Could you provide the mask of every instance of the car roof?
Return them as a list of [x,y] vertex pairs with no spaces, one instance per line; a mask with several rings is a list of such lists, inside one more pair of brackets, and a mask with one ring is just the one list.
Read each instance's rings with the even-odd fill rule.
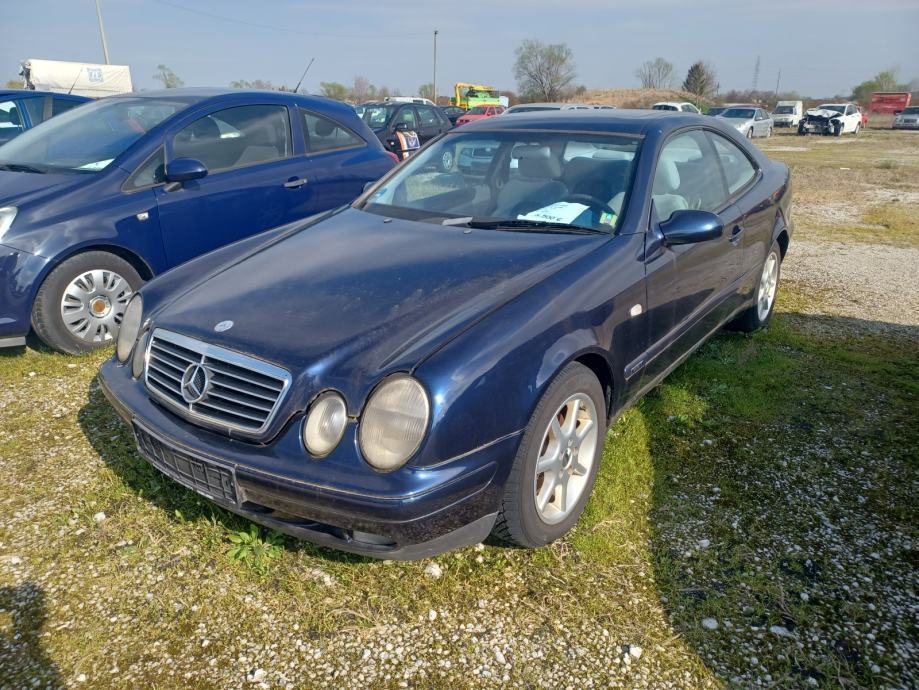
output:
[[185,87],[172,89],[162,89],[129,93],[110,96],[106,99],[137,98],[162,99],[181,102],[192,105],[209,100],[231,103],[239,101],[243,104],[255,97],[267,97],[271,100],[280,101],[292,101],[305,106],[320,105],[323,109],[354,113],[352,106],[343,102],[321,96],[273,90],[239,89],[228,87]]
[[564,131],[609,132],[643,136],[650,129],[659,129],[666,132],[686,126],[695,124],[708,126],[712,119],[695,113],[631,109],[591,109],[589,110],[560,110],[525,112],[511,118],[491,118],[475,121],[463,126],[460,132],[474,131],[553,130]]
[[65,94],[47,91],[40,91],[24,89],[0,89],[0,97],[4,98],[8,97],[27,98],[33,97],[56,96],[86,101],[91,100],[90,98],[74,94]]

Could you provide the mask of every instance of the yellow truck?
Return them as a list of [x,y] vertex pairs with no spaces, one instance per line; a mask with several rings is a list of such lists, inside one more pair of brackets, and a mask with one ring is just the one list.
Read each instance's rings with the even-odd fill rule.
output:
[[476,84],[459,82],[454,85],[455,93],[455,97],[451,100],[451,104],[461,107],[467,110],[478,105],[500,105],[501,101],[497,90],[491,86]]

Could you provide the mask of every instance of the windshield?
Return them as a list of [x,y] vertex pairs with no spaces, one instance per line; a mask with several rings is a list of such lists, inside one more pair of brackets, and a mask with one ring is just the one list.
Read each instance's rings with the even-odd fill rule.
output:
[[909,115],[919,114],[919,106],[912,106],[914,107],[909,107],[905,108],[902,112],[902,114],[911,114]]
[[477,115],[486,114],[486,106],[475,106],[469,110],[467,114],[472,114]]
[[91,102],[55,117],[0,147],[0,165],[17,166],[40,172],[90,173],[102,170],[124,152],[149,130],[186,107],[186,103],[149,98],[117,97]]
[[652,109],[657,110],[663,110],[674,111],[679,109],[675,106],[667,104],[657,104],[653,106],[652,105]]
[[790,106],[784,105],[786,106],[777,106],[773,112],[776,114],[794,114],[795,110],[794,106]]
[[845,112],[846,107],[843,105],[837,105],[825,104],[818,106],[818,109],[834,111],[835,112],[842,114]]
[[755,113],[754,109],[742,108],[729,108],[720,115],[725,118],[742,119],[752,119]]
[[395,111],[400,106],[396,105],[369,105],[362,106],[363,110],[359,115],[367,125],[373,129],[378,129],[386,126]]
[[557,106],[516,106],[506,111],[506,114],[516,114],[520,113],[544,111],[558,110],[561,108]]
[[718,115],[724,112],[727,108],[725,107],[711,107],[707,112],[707,114],[712,115]]
[[628,136],[520,131],[464,133],[460,130],[442,137],[399,166],[395,174],[357,206],[369,212],[441,225],[460,225],[501,230],[568,232],[611,232],[617,228],[631,182],[640,139]]

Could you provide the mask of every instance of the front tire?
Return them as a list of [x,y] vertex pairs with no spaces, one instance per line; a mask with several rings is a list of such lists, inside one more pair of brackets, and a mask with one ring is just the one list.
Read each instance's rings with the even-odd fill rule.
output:
[[747,130],[746,134],[746,138],[751,139],[753,138],[753,128],[751,127]]
[[32,315],[32,327],[40,339],[51,348],[65,353],[80,354],[113,344],[129,299],[142,283],[142,278],[132,265],[120,257],[104,251],[90,251],[67,259],[54,269],[43,282],[36,297]]
[[552,542],[568,533],[578,521],[595,483],[602,453],[606,429],[606,406],[602,388],[596,376],[585,366],[573,361],[560,372],[540,400],[525,430],[510,475],[505,484],[501,510],[492,533],[501,540],[527,548],[535,548]]
[[759,283],[757,285],[754,304],[741,313],[736,319],[729,324],[729,329],[744,332],[753,332],[766,326],[773,314],[780,277],[782,254],[779,246],[776,241],[772,246],[764,262]]

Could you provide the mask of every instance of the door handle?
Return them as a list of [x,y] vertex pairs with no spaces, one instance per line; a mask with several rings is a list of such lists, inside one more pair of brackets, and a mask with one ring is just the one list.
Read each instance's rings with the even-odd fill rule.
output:
[[307,184],[308,180],[305,178],[293,178],[284,183],[284,187],[290,189],[297,189]]
[[739,225],[735,225],[732,231],[730,239],[731,244],[736,246],[739,242],[742,236],[744,231],[743,227]]

